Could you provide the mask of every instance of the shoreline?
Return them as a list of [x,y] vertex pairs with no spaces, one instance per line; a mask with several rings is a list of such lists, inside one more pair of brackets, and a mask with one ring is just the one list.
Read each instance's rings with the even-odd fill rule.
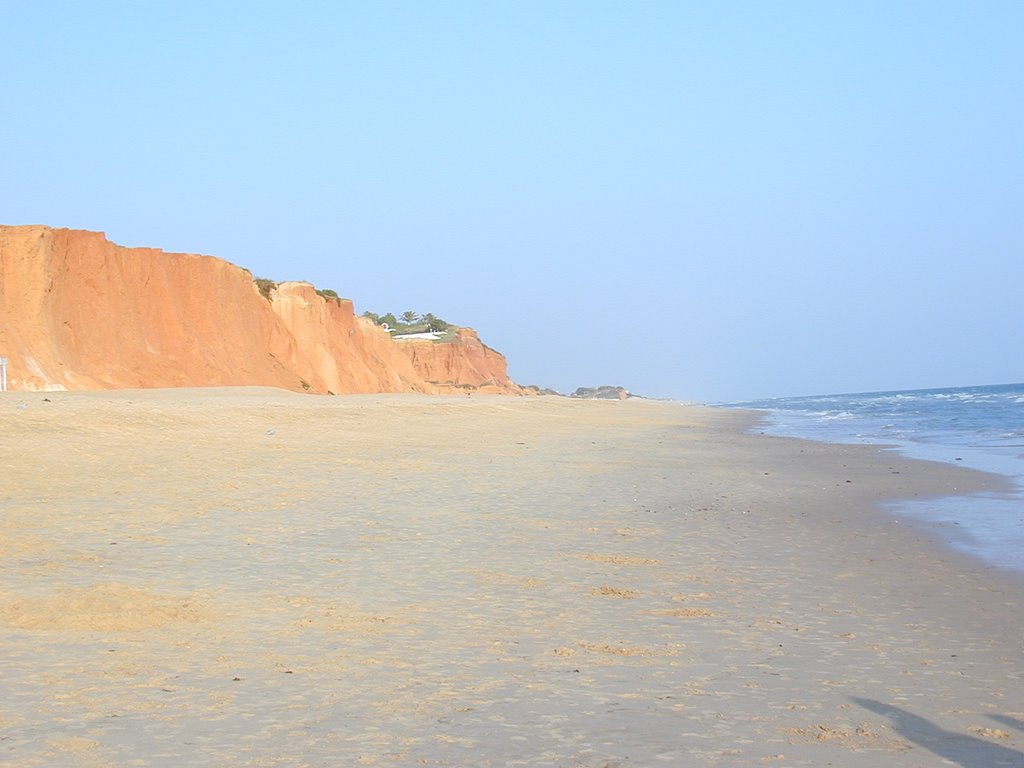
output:
[[994,475],[904,458],[876,448],[749,434],[749,412],[662,402],[365,395],[321,398],[258,388],[230,389],[31,393],[0,397],[0,460],[11,490],[0,499],[0,560],[7,576],[0,592],[0,648],[9,662],[0,678],[0,750],[10,765],[299,765],[303,764],[604,766],[664,762],[702,766],[921,766],[942,757],[973,767],[1024,762],[1021,579],[943,546],[937,533],[887,514],[882,502],[993,487]]
[[[953,471],[966,469],[995,479],[983,487],[918,498],[883,500],[879,505],[881,511],[892,517],[906,520],[931,532],[942,547],[965,557],[984,568],[995,568],[1024,583],[1024,559],[1014,554],[1013,542],[1001,545],[994,543],[1008,532],[1003,522],[999,531],[992,531],[993,523],[1004,520],[1007,510],[999,508],[1024,502],[1024,480],[1020,460],[997,454],[990,454],[970,446],[916,441],[908,439],[894,441],[876,440],[871,436],[802,434],[777,423],[775,413],[769,409],[738,409],[761,414],[760,423],[751,427],[751,434],[811,441],[828,445],[853,445],[877,448],[882,455],[892,455]],[[974,510],[964,515],[957,512],[963,506]],[[944,458],[956,454],[956,463]],[[983,511],[987,507],[993,508],[992,512]]]

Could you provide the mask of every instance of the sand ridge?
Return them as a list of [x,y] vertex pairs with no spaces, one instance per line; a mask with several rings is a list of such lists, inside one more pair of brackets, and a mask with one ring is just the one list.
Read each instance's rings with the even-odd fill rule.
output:
[[935,536],[876,509],[878,498],[960,491],[992,482],[982,475],[905,461],[870,448],[829,446],[744,434],[751,416],[669,403],[391,396],[318,397],[246,388],[3,395],[0,399],[0,568],[0,641],[6,662],[0,675],[0,762],[16,766],[453,765],[609,766],[620,765],[833,766],[1020,765],[1024,747],[1020,583],[936,546]]

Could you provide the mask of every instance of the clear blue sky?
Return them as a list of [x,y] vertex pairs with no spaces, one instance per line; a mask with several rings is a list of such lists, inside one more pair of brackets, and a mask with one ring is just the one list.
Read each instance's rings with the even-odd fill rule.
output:
[[1024,2],[598,2],[0,2],[4,44],[0,45],[0,222],[103,230],[114,242],[217,255],[275,280],[303,279],[355,299],[357,312],[417,310],[477,328],[485,342],[507,354],[514,379],[570,391],[579,385],[622,384],[641,394],[711,401],[789,395],[1024,381]]

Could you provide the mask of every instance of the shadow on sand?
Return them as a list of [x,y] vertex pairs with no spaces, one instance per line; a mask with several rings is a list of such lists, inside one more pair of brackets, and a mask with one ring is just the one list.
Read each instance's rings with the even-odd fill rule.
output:
[[[866,709],[888,718],[897,732],[903,737],[943,758],[966,768],[993,768],[1007,766],[1015,768],[1024,768],[1024,753],[972,736],[945,730],[925,719],[900,708],[870,699],[850,697],[853,702]],[[992,719],[1019,730],[1024,724],[1012,717],[991,716]]]
[[1005,715],[989,715],[989,718],[1006,726],[1008,726],[1024,733],[1024,721],[1020,720],[1020,719]]

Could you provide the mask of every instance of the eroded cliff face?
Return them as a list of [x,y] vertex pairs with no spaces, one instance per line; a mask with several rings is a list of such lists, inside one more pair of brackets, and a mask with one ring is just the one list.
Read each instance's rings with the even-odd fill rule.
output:
[[84,389],[195,386],[261,385],[321,393],[424,392],[460,391],[468,386],[494,392],[516,393],[521,390],[508,380],[504,357],[480,344],[434,344],[452,349],[421,369],[404,346],[367,320],[355,317],[351,301],[322,298],[309,283],[283,283],[270,293],[270,301],[258,292],[248,271],[217,258],[145,248],[125,248],[109,242],[102,233],[35,226],[0,226],[0,355],[8,358],[8,383],[11,390]]
[[484,391],[493,391],[522,393],[521,389],[508,378],[506,360],[501,354],[483,344],[473,329],[461,328],[456,331],[455,339],[445,343],[417,340],[399,340],[395,342],[407,357],[418,374],[433,385],[450,388],[474,388]]

